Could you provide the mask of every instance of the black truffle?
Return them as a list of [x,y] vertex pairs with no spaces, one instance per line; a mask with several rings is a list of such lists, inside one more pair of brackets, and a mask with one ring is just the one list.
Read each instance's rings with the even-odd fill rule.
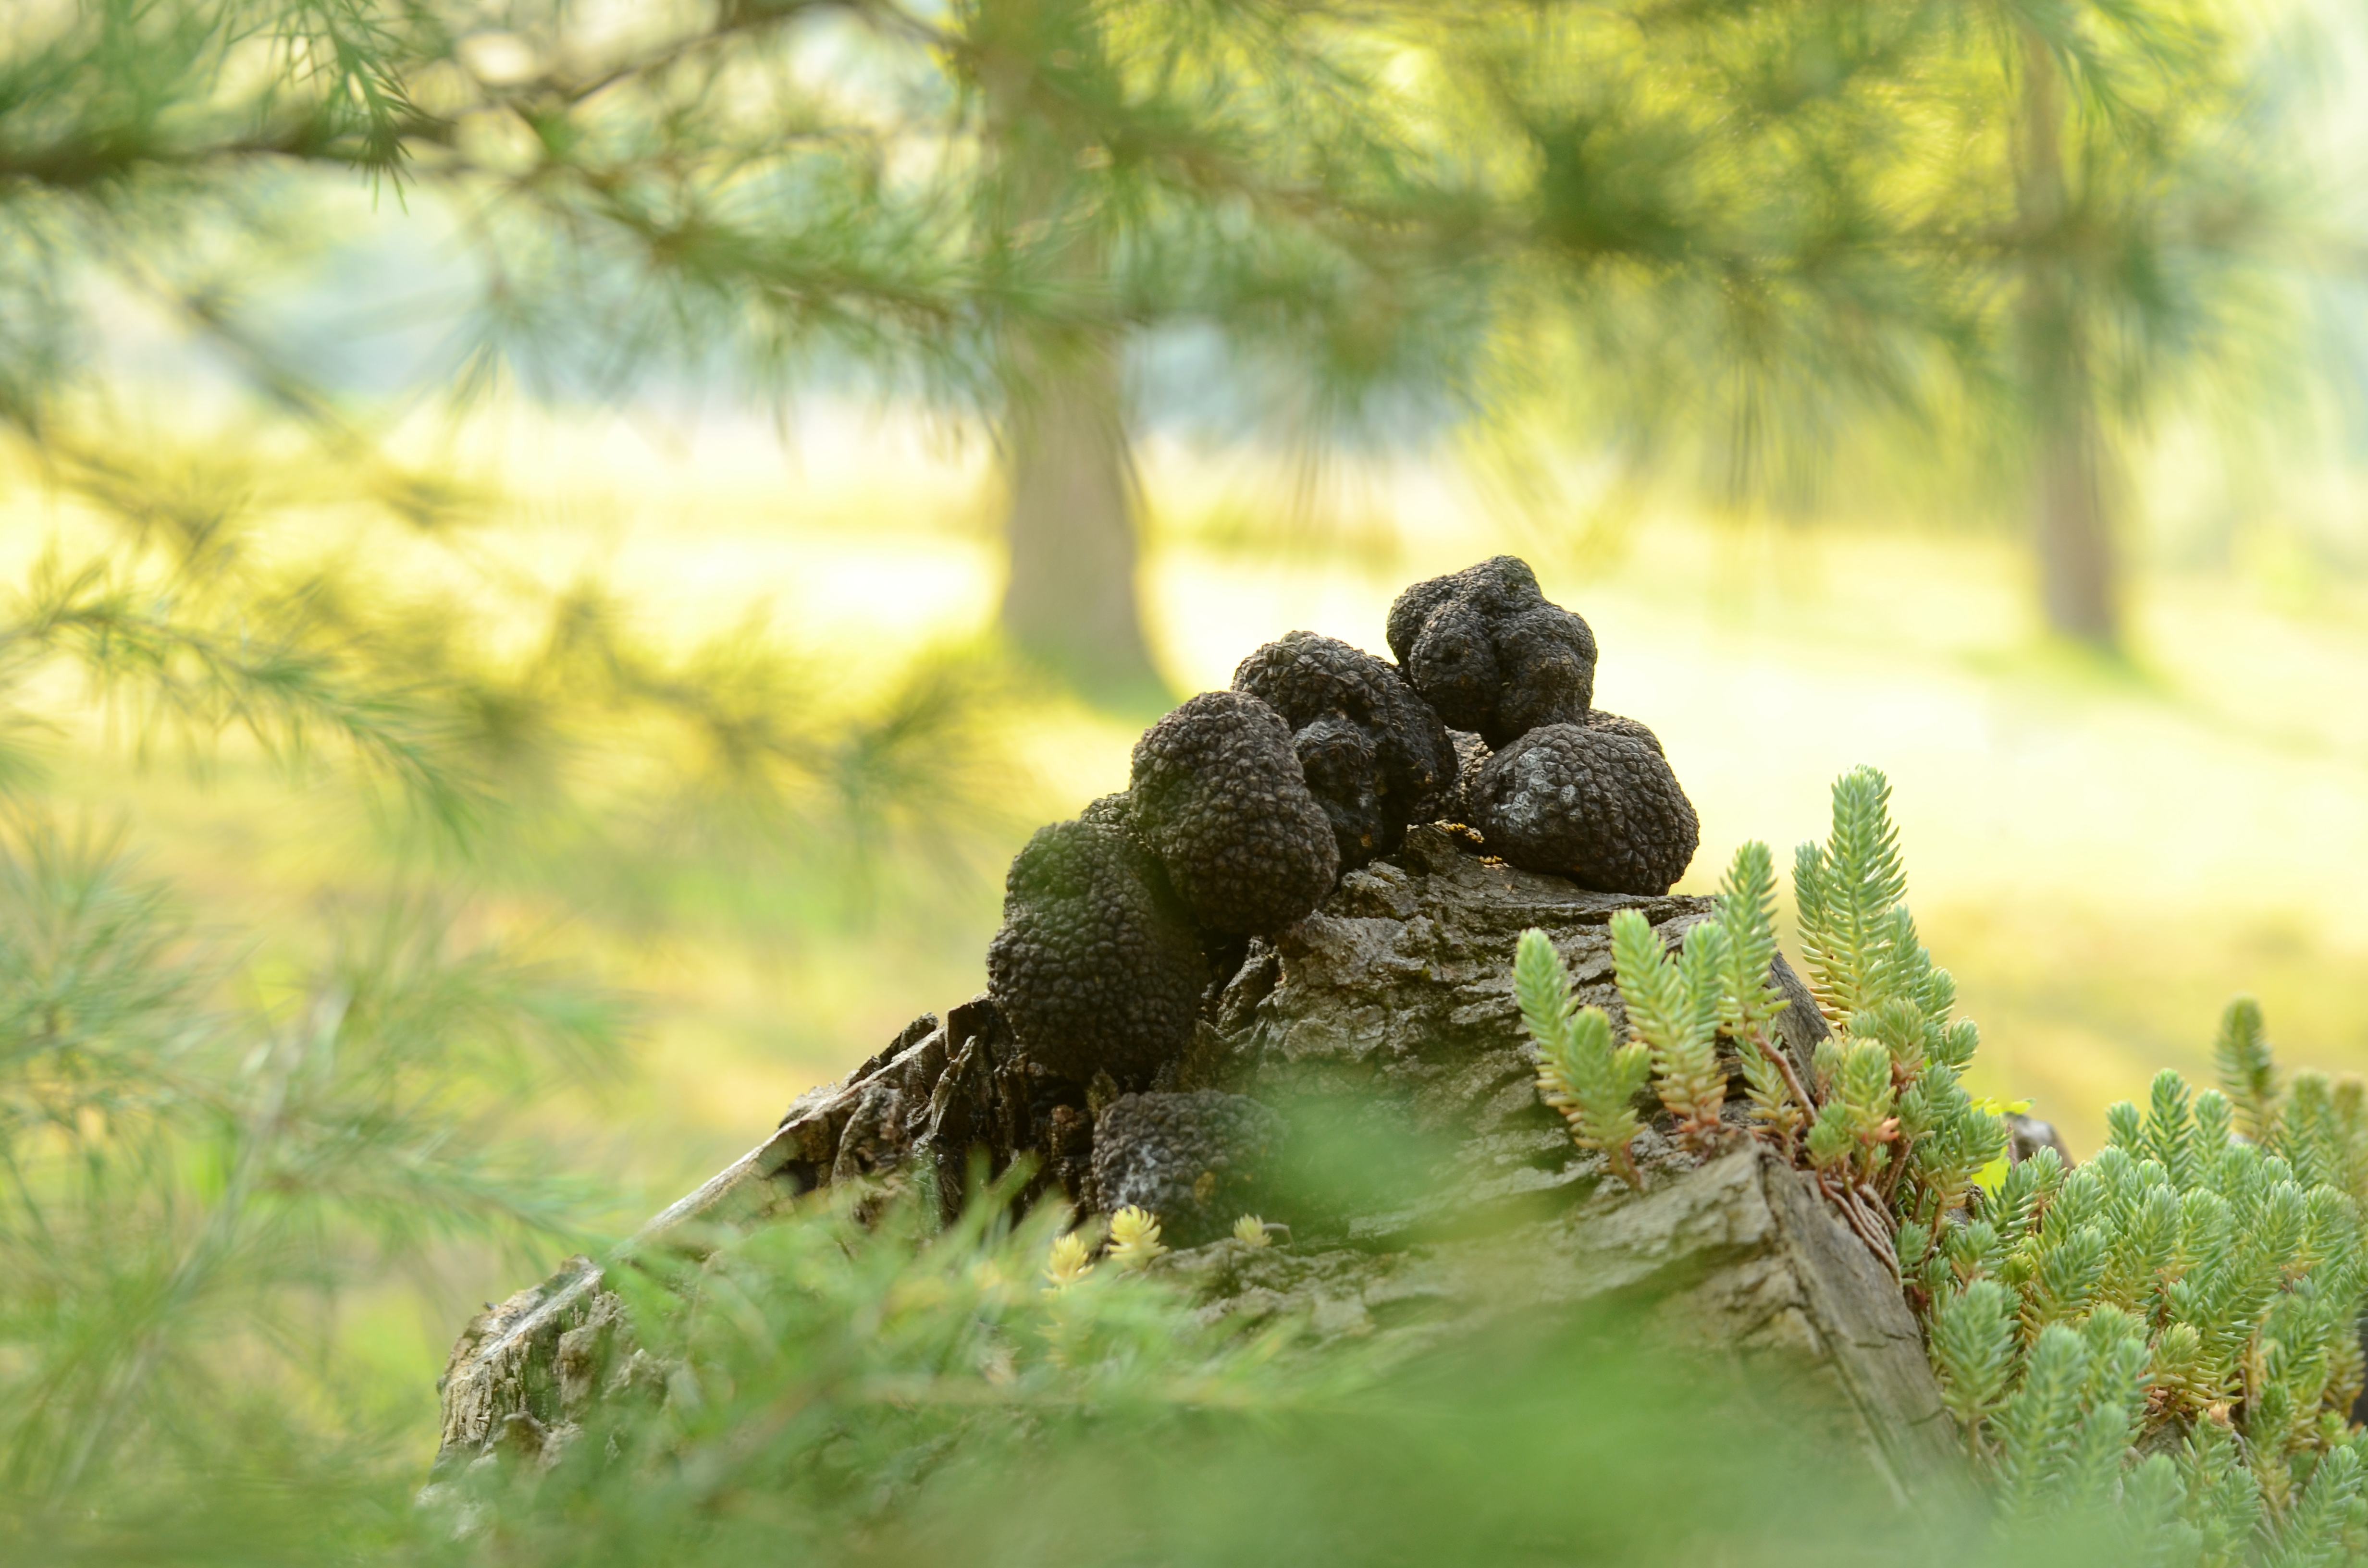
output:
[[1133,751],[1131,792],[1136,833],[1157,857],[1190,918],[1208,931],[1234,935],[1269,934],[1304,917],[1328,892],[1338,873],[1338,854],[1328,821],[1310,792],[1286,722],[1263,701],[1244,692],[1205,692],[1177,708],[1140,739]]
[[1103,1108],[1096,1124],[1091,1168],[1099,1200],[1108,1211],[1131,1204],[1149,1210],[1160,1220],[1164,1238],[1177,1246],[1194,1246],[1227,1233],[1241,1214],[1258,1212],[1269,1169],[1282,1140],[1283,1121],[1277,1113],[1251,1098],[1213,1090],[1201,1092],[1121,1095]]
[[1440,720],[1395,666],[1349,644],[1308,631],[1295,631],[1256,651],[1235,672],[1234,689],[1256,696],[1276,710],[1295,733],[1294,744],[1308,787],[1331,824],[1342,869],[1359,866],[1400,846],[1408,823],[1427,820],[1446,806],[1453,791],[1455,758]]
[[[1163,890],[1170,889],[1165,874],[1135,829],[1131,794],[1124,790],[1094,799],[1079,814],[1079,821],[1118,828],[1141,849]],[[1204,930],[1198,933],[1213,983],[1221,985],[1241,967],[1250,937],[1246,934]],[[1165,893],[1172,904],[1175,899],[1171,890]]]
[[1658,895],[1682,875],[1699,846],[1699,821],[1650,730],[1616,715],[1597,714],[1586,724],[1561,723],[1540,726],[1499,751],[1482,767],[1474,783],[1474,821],[1491,850],[1517,867],[1567,875],[1583,886],[1601,892]]
[[1027,1055],[1052,1070],[1081,1083],[1104,1068],[1121,1082],[1142,1082],[1189,1045],[1209,974],[1198,935],[1164,884],[1158,866],[1125,832],[1109,823],[1079,820],[1040,828],[1008,873],[1003,925],[987,949],[989,993]]
[[1505,746],[1537,725],[1583,722],[1590,708],[1598,646],[1585,619],[1545,600],[1529,566],[1516,557],[1499,556],[1456,574],[1418,583],[1406,589],[1394,604],[1387,623],[1387,642],[1412,684],[1450,727],[1478,733],[1491,746]]

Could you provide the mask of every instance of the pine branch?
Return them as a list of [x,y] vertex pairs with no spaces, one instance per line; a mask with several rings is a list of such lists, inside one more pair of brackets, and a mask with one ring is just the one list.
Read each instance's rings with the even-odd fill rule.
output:
[[70,572],[53,560],[44,563],[0,631],[0,662],[63,654],[85,670],[101,697],[122,697],[194,726],[210,737],[235,728],[290,760],[300,758],[315,734],[331,733],[453,826],[464,825],[472,812],[472,789],[446,754],[430,709],[414,694],[360,676],[335,646],[292,616],[280,625],[251,623],[225,628],[183,614],[172,597],[151,595],[99,561]]

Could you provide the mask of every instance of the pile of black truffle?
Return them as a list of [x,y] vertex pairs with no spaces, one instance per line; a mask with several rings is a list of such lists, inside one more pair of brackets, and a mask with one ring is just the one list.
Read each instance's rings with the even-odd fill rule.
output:
[[1045,1069],[1082,1083],[1106,1072],[1119,1087],[1144,1088],[1189,1046],[1204,999],[1239,960],[1247,938],[1273,936],[1312,913],[1344,872],[1399,848],[1409,824],[1445,818],[1475,829],[1487,854],[1602,892],[1660,894],[1683,873],[1698,845],[1698,820],[1648,728],[1591,707],[1597,645],[1585,619],[1545,600],[1527,563],[1506,555],[1406,589],[1387,618],[1393,664],[1332,639],[1299,631],[1256,651],[1237,668],[1232,688],[1190,699],[1145,733],[1133,750],[1130,788],[1036,834],[1009,869],[1003,926],[988,951],[990,993],[1021,1048]]

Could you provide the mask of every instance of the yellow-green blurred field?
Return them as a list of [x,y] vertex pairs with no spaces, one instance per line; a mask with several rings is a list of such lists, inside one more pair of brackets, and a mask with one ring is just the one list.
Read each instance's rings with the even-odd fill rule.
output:
[[[2035,631],[2021,556],[2006,541],[1641,516],[1611,531],[1524,522],[1449,463],[1337,469],[1307,506],[1274,506],[1304,475],[1155,441],[1142,469],[1153,530],[1145,578],[1157,642],[1179,690],[1219,686],[1257,642],[1304,626],[1379,650],[1386,605],[1402,584],[1505,549],[1529,555],[1552,596],[1588,616],[1603,646],[1598,700],[1654,725],[1702,814],[1704,843],[1685,887],[1707,891],[1738,841],[1821,835],[1827,782],[1859,761],[1890,773],[1920,923],[1985,1033],[1976,1087],[2031,1098],[2084,1150],[2100,1140],[2103,1108],[2169,1063],[2205,1076],[2215,1012],[2238,989],[2261,995],[2285,1062],[2368,1071],[2368,589],[2251,560],[2215,575],[2155,575],[2140,585],[2132,667],[2048,650]],[[361,532],[320,514],[268,536],[290,556],[344,555],[395,584],[451,588],[507,573],[556,587],[598,580],[624,588],[661,640],[685,645],[753,622],[813,655],[816,681],[859,690],[923,648],[962,644],[987,630],[998,588],[984,440],[825,413],[780,441],[768,426],[510,415],[473,425],[468,458],[503,499],[460,547]],[[571,905],[564,887],[488,892],[470,917],[563,951],[643,1004],[636,1075],[605,1098],[549,1107],[546,1129],[654,1201],[763,1135],[792,1095],[859,1061],[908,1017],[977,990],[998,899],[994,869],[1030,828],[1124,782],[1132,722],[1039,694],[1012,706],[1008,811],[972,871],[874,921],[788,924],[766,917],[767,888],[719,891],[712,907],[654,924]],[[121,748],[64,766],[88,811],[125,815],[150,861],[202,891],[208,916],[299,939],[321,911],[382,866],[348,795],[296,788],[233,748],[200,780],[166,755],[136,766]],[[20,488],[7,520],[6,570],[20,574],[74,517]]]

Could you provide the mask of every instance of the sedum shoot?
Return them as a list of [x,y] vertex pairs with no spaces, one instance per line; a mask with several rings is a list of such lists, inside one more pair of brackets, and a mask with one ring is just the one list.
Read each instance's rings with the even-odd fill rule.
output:
[[1648,1048],[1642,1042],[1614,1048],[1609,1017],[1599,1007],[1577,1008],[1569,973],[1543,932],[1533,929],[1524,932],[1516,949],[1515,987],[1522,1018],[1539,1051],[1538,1079],[1542,1099],[1564,1117],[1579,1146],[1601,1152],[1628,1184],[1641,1187],[1641,1179],[1629,1148],[1642,1126],[1632,1104],[1649,1075]]

